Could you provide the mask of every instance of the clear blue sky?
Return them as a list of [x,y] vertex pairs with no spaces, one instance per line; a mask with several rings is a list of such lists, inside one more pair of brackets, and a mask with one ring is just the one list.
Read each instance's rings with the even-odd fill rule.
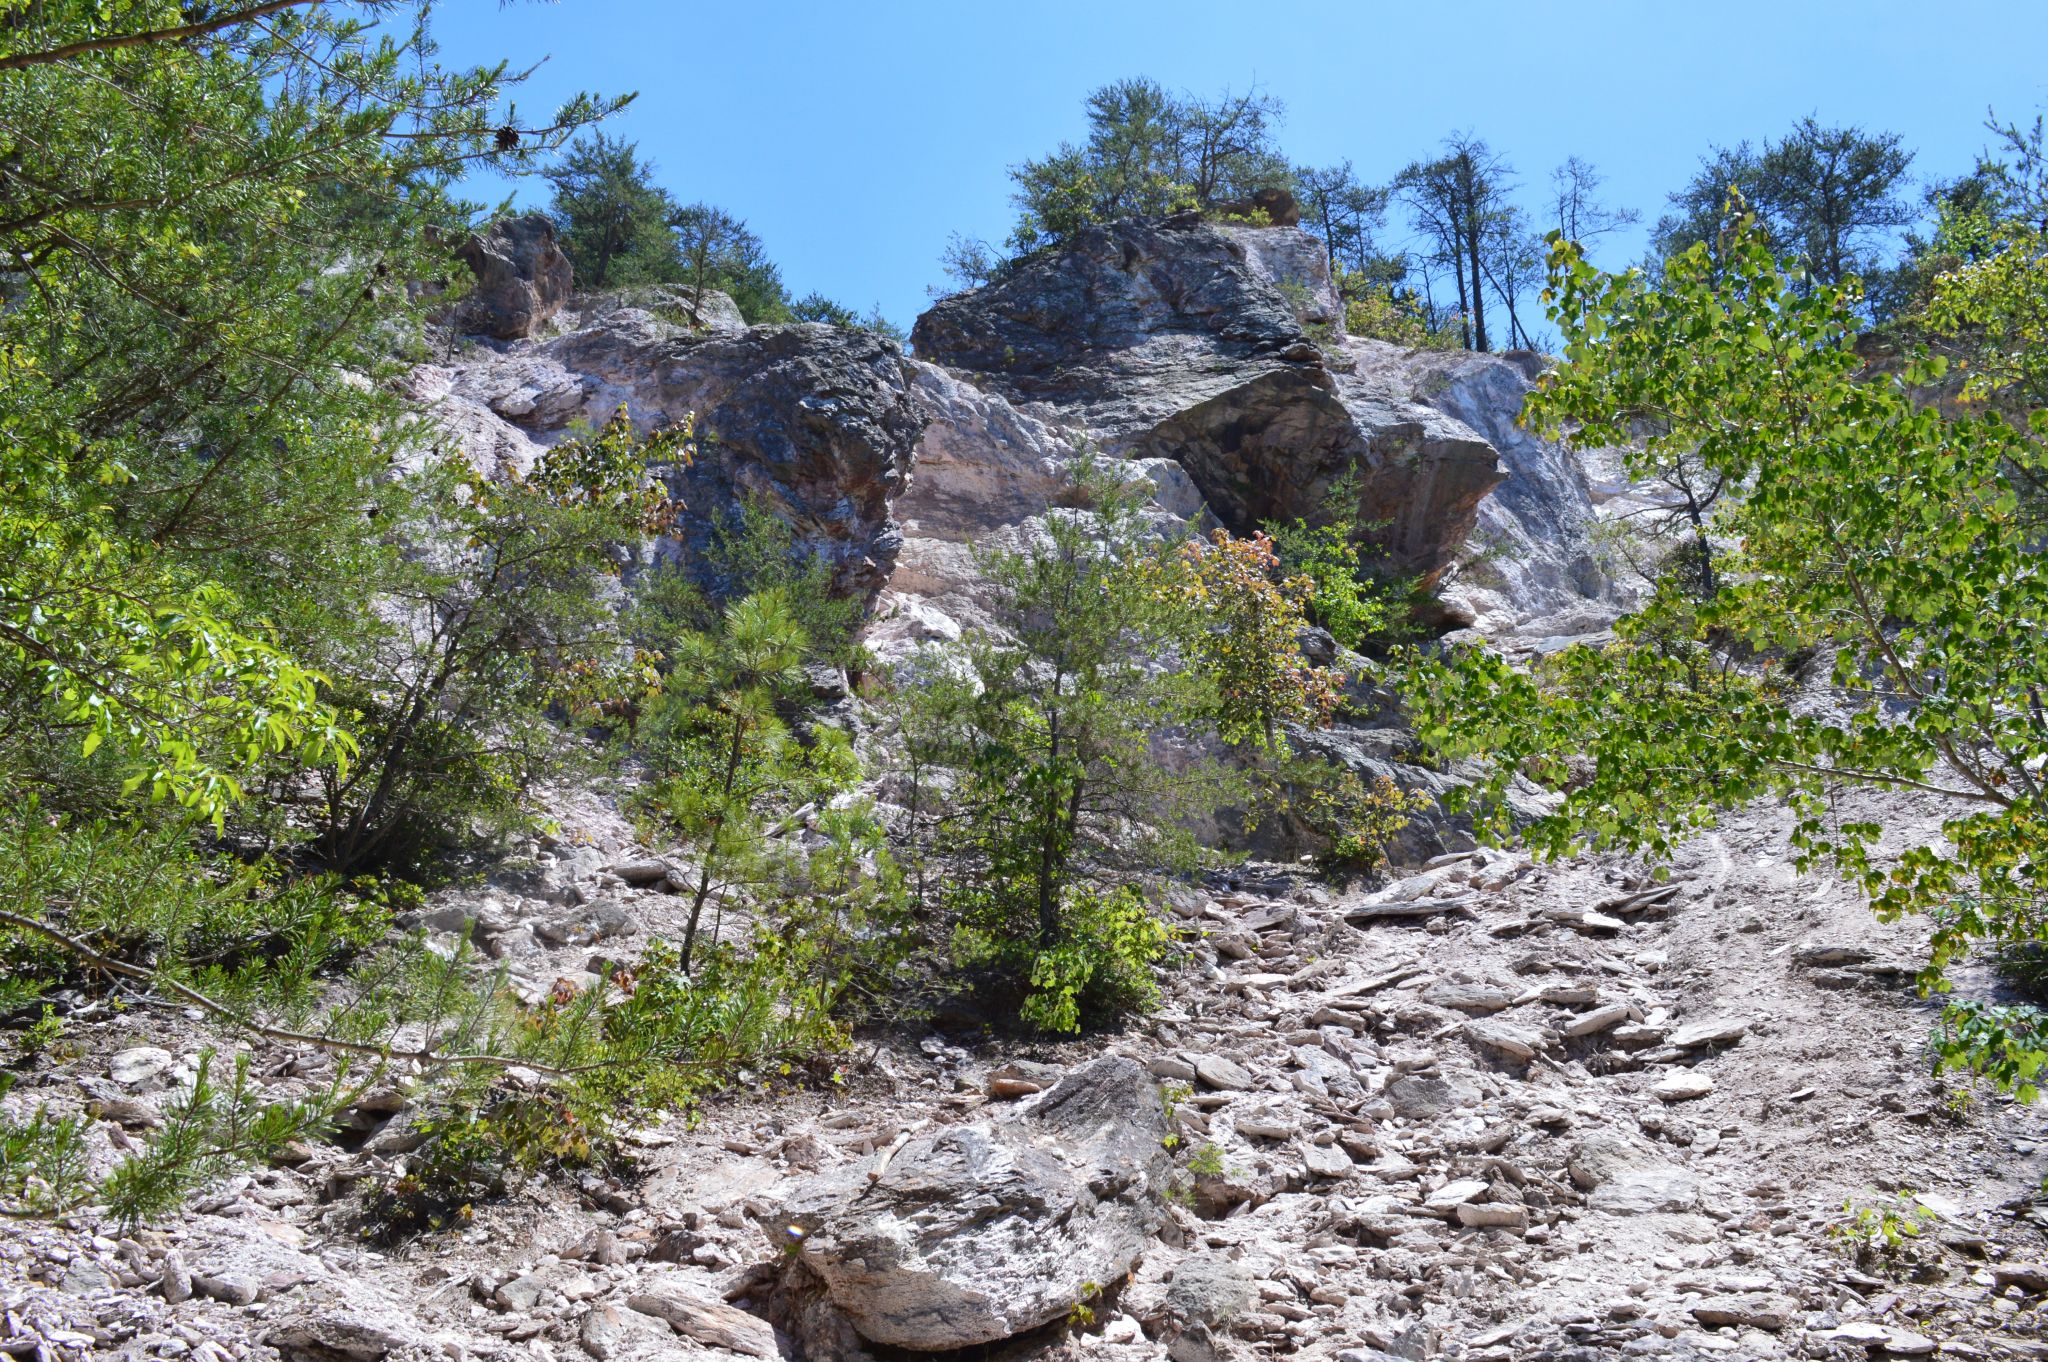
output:
[[[444,0],[435,28],[445,63],[548,60],[519,98],[521,118],[537,118],[573,89],[640,93],[612,129],[635,140],[679,200],[716,202],[758,231],[796,296],[814,290],[907,324],[925,305],[949,231],[1000,239],[1011,222],[1006,167],[1082,134],[1081,98],[1097,84],[1135,74],[1207,95],[1256,81],[1288,105],[1281,143],[1298,163],[1350,159],[1363,178],[1381,182],[1455,128],[1478,131],[1518,169],[1532,210],[1553,165],[1576,153],[1609,177],[1606,198],[1654,217],[1710,144],[1775,137],[1802,115],[1904,134],[1920,180],[1962,173],[1985,142],[1985,109],[2028,121],[2048,103],[2048,1],[1722,0],[1712,4],[1658,0],[1303,2],[1071,0],[991,5],[970,0],[749,0],[726,4],[657,0],[568,0],[555,4]],[[1601,253],[1618,266],[1641,256],[1642,231],[1610,239]],[[521,204],[544,204],[547,185],[533,180],[512,188]],[[480,182],[473,193],[495,200],[507,186]]]

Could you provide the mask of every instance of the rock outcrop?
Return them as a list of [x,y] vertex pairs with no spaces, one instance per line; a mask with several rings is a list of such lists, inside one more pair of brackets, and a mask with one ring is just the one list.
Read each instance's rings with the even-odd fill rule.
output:
[[459,318],[462,327],[503,340],[531,337],[558,312],[570,296],[573,280],[570,262],[557,243],[554,223],[542,214],[527,214],[495,221],[481,234],[471,234],[455,253],[476,275],[476,288],[460,305]]
[[[919,319],[912,338],[919,357],[970,373],[979,385],[1117,456],[1170,458],[1185,468],[1222,522],[1242,531],[1269,519],[1314,515],[1339,479],[1356,477],[1361,515],[1386,525],[1383,541],[1400,567],[1432,579],[1446,567],[1472,527],[1478,502],[1502,477],[1493,448],[1469,428],[1370,375],[1349,374],[1308,332],[1302,316],[1325,317],[1333,310],[1326,267],[1316,283],[1320,251],[1280,249],[1278,237],[1300,246],[1298,231],[1216,228],[1189,215],[1160,222],[1124,222],[1083,230],[1061,253],[1027,265],[999,284],[943,300]],[[1262,234],[1277,238],[1253,250],[1244,241]]]
[[[474,347],[457,361],[414,371],[411,394],[436,408],[443,430],[484,471],[521,473],[576,420],[601,423],[622,405],[646,428],[696,415],[701,440],[695,466],[674,471],[675,491],[691,505],[681,538],[660,546],[660,558],[702,569],[705,540],[749,498],[789,522],[798,548],[830,563],[837,589],[883,599],[871,640],[886,654],[986,623],[976,547],[1023,542],[1067,490],[1074,462],[1093,447],[1152,483],[1161,524],[1198,525],[1209,515],[1241,532],[1268,520],[1315,516],[1341,479],[1356,483],[1359,517],[1375,526],[1396,567],[1446,585],[1450,620],[1509,630],[1541,618],[1550,634],[1597,626],[1616,606],[1588,538],[1592,504],[1574,460],[1513,424],[1530,381],[1525,360],[1413,352],[1341,335],[1342,308],[1320,242],[1294,228],[1206,224],[1190,216],[1094,227],[999,285],[943,300],[918,320],[914,361],[868,332],[813,326],[747,328],[725,295],[662,287],[573,299],[545,218],[508,218],[463,248],[480,274],[466,324],[513,343]],[[549,317],[561,335],[533,336]]]
[[704,571],[704,545],[745,499],[756,502],[789,525],[797,551],[829,564],[839,590],[870,595],[889,577],[901,540],[890,506],[908,484],[912,453],[929,417],[912,393],[910,370],[895,343],[869,333],[814,324],[755,328],[701,336],[641,308],[605,310],[593,323],[536,344],[473,351],[454,364],[416,369],[410,381],[415,394],[433,403],[444,431],[484,470],[523,469],[577,420],[599,425],[622,406],[643,429],[668,425],[694,413],[698,442],[694,463],[668,471],[673,491],[688,507],[677,538],[659,544],[656,559]]
[[1482,434],[1501,456],[1507,478],[1480,503],[1474,528],[1454,579],[1447,581],[1441,596],[1449,612],[1488,633],[1522,630],[1541,619],[1546,633],[1559,634],[1604,626],[1626,603],[1622,590],[1609,576],[1592,536],[1598,516],[1580,459],[1557,443],[1539,437],[1517,424],[1523,401],[1541,372],[1542,358],[1526,350],[1491,356],[1460,351],[1409,351],[1377,341],[1347,340],[1361,372],[1385,373],[1424,402]]
[[[902,540],[891,506],[910,481],[912,453],[928,418],[912,395],[901,353],[895,343],[865,331],[813,324],[762,328],[676,347],[657,370],[658,391],[668,413],[696,412],[699,456],[672,477],[677,495],[689,506],[719,512],[745,501],[763,506],[790,527],[802,552],[829,565],[836,590],[869,597],[889,579]],[[663,551],[696,562],[716,520],[711,514],[685,515],[683,538]]]
[[1113,1055],[1076,1070],[1009,1118],[952,1126],[912,1139],[898,1150],[801,1183],[766,1230],[779,1251],[795,1242],[797,1262],[823,1282],[835,1306],[872,1342],[921,1351],[947,1351],[1005,1339],[1063,1318],[1100,1288],[1124,1278],[1166,1218],[1163,1196],[1172,1163],[1162,1143],[1169,1129],[1157,1082],[1135,1060]]

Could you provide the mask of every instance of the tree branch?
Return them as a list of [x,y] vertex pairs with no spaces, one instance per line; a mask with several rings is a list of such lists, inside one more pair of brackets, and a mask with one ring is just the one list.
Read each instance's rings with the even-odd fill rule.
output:
[[402,1059],[430,1068],[454,1065],[473,1065],[505,1069],[520,1067],[551,1076],[564,1076],[604,1067],[603,1062],[564,1068],[518,1057],[483,1053],[447,1055],[425,1049],[407,1050],[271,1027],[248,1019],[229,1007],[164,974],[117,960],[35,918],[0,908],[0,925],[15,927],[52,942],[93,968],[165,989],[211,1015],[253,1035],[283,1043],[301,1045],[331,1053],[363,1055],[383,1060]]
[[104,38],[83,40],[58,47],[0,57],[0,71],[57,63],[77,56],[202,36],[292,8],[326,3],[326,0],[263,0],[257,3],[195,23]]

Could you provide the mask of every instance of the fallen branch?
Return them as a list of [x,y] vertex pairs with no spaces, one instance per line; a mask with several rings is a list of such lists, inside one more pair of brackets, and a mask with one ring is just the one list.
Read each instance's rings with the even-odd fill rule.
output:
[[116,959],[35,918],[0,909],[0,924],[28,931],[64,949],[92,968],[164,989],[186,1002],[248,1034],[281,1043],[301,1045],[331,1053],[362,1055],[385,1061],[400,1059],[429,1068],[470,1065],[503,1069],[524,1068],[551,1076],[568,1076],[605,1067],[607,1061],[568,1067],[553,1066],[524,1058],[486,1053],[446,1055],[427,1049],[408,1050],[364,1042],[355,1042],[275,1027],[256,1022],[186,984],[160,973]]

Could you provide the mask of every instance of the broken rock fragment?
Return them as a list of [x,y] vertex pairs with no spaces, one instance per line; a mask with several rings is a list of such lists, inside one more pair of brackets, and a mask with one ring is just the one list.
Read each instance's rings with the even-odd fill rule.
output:
[[780,1250],[794,1244],[796,1258],[824,1284],[831,1300],[863,1336],[877,1343],[923,1351],[944,1351],[994,1342],[1063,1318],[1093,1290],[1122,1279],[1161,1225],[1171,1163],[1163,1142],[1168,1131],[1158,1083],[1136,1060],[1111,1055],[1076,1070],[1002,1119],[941,1128],[909,1141],[881,1166],[869,1159],[800,1183],[766,1231]]

